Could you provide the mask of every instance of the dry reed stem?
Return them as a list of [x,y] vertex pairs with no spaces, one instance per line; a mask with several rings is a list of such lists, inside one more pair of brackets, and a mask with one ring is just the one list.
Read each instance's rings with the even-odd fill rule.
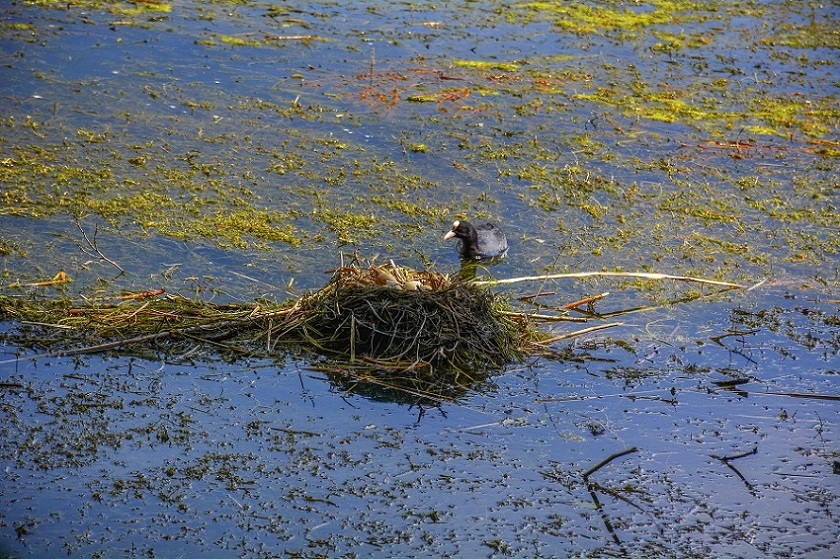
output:
[[634,272],[608,272],[600,271],[598,272],[581,272],[543,275],[537,276],[527,276],[504,279],[496,279],[480,281],[475,282],[476,285],[505,285],[530,281],[539,281],[557,279],[575,279],[591,277],[614,277],[637,278],[655,280],[662,280],[666,279],[727,287],[732,288],[747,289],[747,286],[730,282],[726,282],[701,278],[660,273]]
[[547,345],[555,342],[572,338],[593,332],[622,325],[625,323],[617,322],[599,325],[560,335],[534,343],[537,345]]

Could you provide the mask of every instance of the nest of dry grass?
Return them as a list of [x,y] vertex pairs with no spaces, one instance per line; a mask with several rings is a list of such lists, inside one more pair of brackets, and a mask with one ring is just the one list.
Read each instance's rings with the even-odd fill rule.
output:
[[336,269],[324,288],[279,305],[213,305],[156,292],[110,304],[76,306],[66,301],[33,302],[0,297],[0,317],[19,321],[27,330],[12,342],[32,349],[51,351],[42,355],[68,355],[130,349],[142,354],[159,349],[182,352],[197,346],[214,351],[254,355],[276,355],[284,350],[297,349],[313,352],[330,359],[330,371],[346,366],[358,372],[413,373],[432,375],[469,372],[468,377],[500,367],[522,355],[531,331],[526,320],[509,310],[506,300],[475,283],[427,270],[418,271],[391,263],[380,265],[356,262]]
[[337,269],[328,285],[314,294],[301,298],[284,323],[276,329],[282,340],[292,338],[306,343],[320,351],[353,362],[360,360],[388,368],[468,371],[502,367],[522,353],[522,343],[528,329],[526,322],[510,313],[507,302],[486,288],[436,272],[413,270],[391,264],[376,266],[348,266]]
[[[536,309],[529,312],[513,312],[506,299],[491,291],[491,287],[523,282],[594,277],[619,277],[643,280],[671,280],[715,287],[719,292],[746,287],[734,283],[682,276],[637,272],[582,272],[475,282],[427,270],[415,270],[390,263],[378,265],[355,260],[338,268],[324,288],[280,304],[217,305],[166,294],[163,290],[129,294],[106,302],[87,299],[81,305],[67,299],[47,300],[0,295],[0,321],[17,322],[0,332],[0,342],[30,353],[8,361],[115,351],[152,358],[185,359],[218,356],[250,356],[271,357],[293,352],[309,354],[312,368],[322,371],[341,388],[357,391],[373,390],[372,397],[403,398],[433,402],[455,397],[470,385],[524,355],[546,355],[564,358],[566,354],[549,348],[550,344],[622,324],[602,320],[638,311],[639,307],[606,313],[595,312],[594,305],[609,294],[603,293],[558,307],[537,303],[533,299],[553,292],[540,292],[518,299]],[[564,321],[583,322],[597,318],[598,325],[553,335],[534,325]],[[36,287],[69,282],[63,273],[48,281],[30,285]],[[676,303],[704,296],[700,291],[691,298],[680,297]]]

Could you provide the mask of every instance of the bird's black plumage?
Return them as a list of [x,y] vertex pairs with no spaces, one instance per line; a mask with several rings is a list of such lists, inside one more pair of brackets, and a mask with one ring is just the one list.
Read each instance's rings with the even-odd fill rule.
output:
[[463,258],[479,260],[485,259],[500,258],[504,256],[508,248],[507,241],[503,231],[498,226],[488,223],[475,226],[466,221],[455,221],[450,231],[444,236],[444,240],[455,238],[460,239],[456,249]]

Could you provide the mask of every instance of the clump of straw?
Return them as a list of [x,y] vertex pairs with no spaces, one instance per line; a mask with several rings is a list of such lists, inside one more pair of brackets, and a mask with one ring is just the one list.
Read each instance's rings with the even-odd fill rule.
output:
[[522,354],[528,321],[516,313],[510,313],[506,300],[475,283],[427,270],[415,270],[390,263],[381,265],[365,264],[356,259],[349,265],[341,265],[324,288],[280,305],[213,305],[155,292],[140,300],[125,300],[120,303],[76,306],[68,301],[38,303],[0,297],[0,318],[14,318],[29,329],[17,340],[27,346],[54,350],[29,358],[84,354],[127,349],[173,349],[199,346],[242,355],[273,355],[281,348],[307,350],[328,357],[331,371],[354,369],[355,374],[401,373],[445,376],[450,373],[470,372],[463,378],[472,378],[501,367]]
[[[681,276],[635,272],[586,272],[479,281],[389,264],[364,263],[356,258],[348,265],[341,265],[322,289],[280,304],[216,305],[170,295],[161,290],[125,295],[112,304],[87,299],[82,306],[65,299],[47,301],[0,295],[0,321],[15,321],[19,324],[0,333],[0,341],[22,349],[49,351],[1,362],[115,351],[182,353],[189,356],[205,350],[221,354],[271,356],[280,353],[279,348],[317,354],[311,367],[324,372],[340,386],[355,390],[362,386],[385,388],[391,394],[427,401],[455,396],[470,385],[523,355],[558,355],[548,346],[559,341],[622,324],[612,321],[569,333],[553,334],[538,329],[534,324],[609,318],[655,308],[648,306],[603,313],[594,312],[594,304],[608,293],[585,298],[559,308],[538,304],[538,309],[553,308],[552,314],[511,310],[506,299],[490,290],[494,286],[525,282],[590,277],[625,277],[656,280],[664,279],[710,285],[726,290],[747,288],[734,283]],[[519,299],[532,305],[535,298],[552,293],[541,292]],[[68,279],[58,276],[44,285]],[[583,316],[567,316],[570,311]],[[674,303],[693,299],[679,298]]]
[[471,371],[501,367],[519,355],[524,323],[509,315],[506,301],[485,288],[435,272],[414,270],[390,264],[364,267],[358,265],[344,266],[336,270],[330,282],[321,290],[298,301],[296,310],[276,330],[287,340],[302,340],[320,351],[353,363],[362,360],[386,369],[407,369]]

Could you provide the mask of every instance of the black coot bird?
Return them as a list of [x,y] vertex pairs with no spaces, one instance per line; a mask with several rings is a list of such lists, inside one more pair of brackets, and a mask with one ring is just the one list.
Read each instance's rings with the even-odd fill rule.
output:
[[444,236],[444,241],[455,237],[459,239],[457,250],[463,258],[476,260],[489,259],[501,259],[505,254],[508,248],[506,237],[501,229],[497,226],[489,223],[475,226],[466,221],[455,221],[450,231]]

